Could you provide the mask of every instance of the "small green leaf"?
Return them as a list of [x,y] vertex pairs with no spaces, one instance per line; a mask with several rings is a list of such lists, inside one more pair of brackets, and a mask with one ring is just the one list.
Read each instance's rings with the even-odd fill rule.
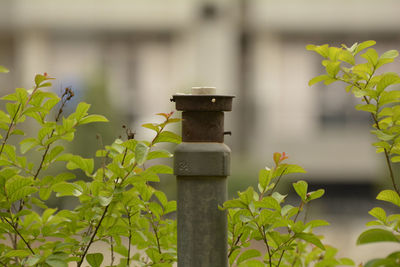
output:
[[162,158],[168,158],[173,157],[173,154],[166,150],[157,150],[149,152],[147,156],[147,160]]
[[376,199],[392,203],[397,206],[400,207],[400,198],[396,191],[390,190],[384,190],[380,192],[376,198]]
[[319,82],[324,81],[330,79],[330,76],[325,74],[321,75],[315,77],[308,82],[308,85],[311,86]]
[[362,57],[366,59],[367,59],[368,62],[374,66],[376,66],[379,58],[378,54],[375,49],[371,48],[372,49],[368,49],[363,55],[360,56]]
[[350,51],[346,50],[341,50],[340,54],[339,55],[338,59],[343,61],[352,65],[355,65],[355,60],[353,55]]
[[38,145],[38,142],[36,138],[26,138],[20,142],[20,150],[22,154],[24,154],[31,149]]
[[338,73],[340,70],[340,63],[339,61],[335,61],[335,62],[332,61],[327,64],[326,69],[327,74],[332,78],[335,78]]
[[149,151],[149,147],[143,143],[142,142],[138,142],[135,148],[135,160],[137,164],[137,165],[141,165],[145,162]]
[[10,71],[8,69],[3,66],[0,65],[0,73],[7,73]]
[[38,74],[35,76],[35,83],[37,87],[44,81],[46,80],[46,77],[44,75]]
[[318,46],[312,45],[307,45],[306,48],[308,50],[317,52],[319,54],[325,58],[327,58],[329,54],[329,47],[326,43],[325,45]]
[[363,50],[376,44],[376,42],[372,40],[368,40],[368,41],[363,42],[356,46],[355,53],[355,55],[362,51]]
[[320,190],[310,192],[305,196],[307,196],[306,198],[307,202],[313,200],[317,199],[323,196],[325,192],[325,190],[323,189],[318,189]]
[[299,233],[295,235],[297,236],[296,237],[308,242],[314,245],[323,250],[325,250],[325,248],[323,244],[321,243],[320,239],[313,234],[309,233]]
[[368,212],[370,215],[376,218],[380,221],[382,222],[386,222],[386,213],[383,209],[379,207],[376,207],[374,208]]
[[376,109],[377,109],[375,105],[371,104],[359,104],[355,106],[355,109],[358,110],[366,111],[371,113],[376,114]]
[[390,50],[385,52],[381,55],[380,59],[381,58],[384,59],[388,58],[393,59],[397,57],[398,57],[399,54],[397,50]]
[[4,255],[4,257],[11,258],[16,257],[20,258],[24,258],[32,254],[27,250],[12,250],[8,252]]
[[261,256],[261,254],[258,250],[254,249],[251,249],[244,251],[237,259],[236,263],[239,265],[240,263],[245,261],[249,259]]
[[300,180],[299,182],[293,183],[293,186],[296,192],[304,202],[306,199],[306,197],[308,185],[305,181]]
[[143,124],[142,127],[150,129],[156,132],[158,132],[160,130],[160,126],[158,124],[152,123],[145,123],[147,124]]
[[103,260],[104,259],[103,254],[99,253],[91,253],[93,254],[88,254],[86,255],[86,259],[90,265],[90,266],[95,267],[100,267]]
[[78,196],[82,195],[83,190],[81,186],[77,185],[78,184],[63,182],[59,182],[61,183],[54,184],[52,188],[54,192],[57,192],[57,195],[58,197],[63,196]]
[[78,121],[82,118],[87,115],[87,111],[88,111],[91,105],[87,103],[83,102],[81,102],[77,105],[76,110],[74,113],[75,117]]
[[358,237],[357,241],[357,245],[372,243],[381,242],[395,242],[399,243],[400,242],[398,238],[391,232],[387,230],[381,229],[370,229],[365,231]]
[[162,142],[177,143],[177,144],[181,143],[181,137],[178,135],[172,132],[168,131],[163,131],[158,135],[154,141],[154,144]]
[[400,76],[399,78],[398,74],[389,72],[382,75],[382,77],[377,84],[376,89],[378,93],[379,94],[384,91],[387,87],[391,85],[400,83]]
[[108,122],[108,119],[105,117],[101,115],[97,115],[93,114],[83,117],[80,121],[79,119],[79,124],[86,124],[96,122]]

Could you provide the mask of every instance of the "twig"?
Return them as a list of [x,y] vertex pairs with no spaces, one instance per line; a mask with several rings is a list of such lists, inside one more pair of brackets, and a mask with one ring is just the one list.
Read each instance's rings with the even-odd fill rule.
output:
[[8,220],[8,219],[3,217],[3,218],[14,230],[23,241],[32,254],[33,255],[35,255],[35,252],[34,252],[29,244],[18,230],[15,226],[14,224],[9,221]]
[[100,219],[91,237],[91,238],[84,251],[79,262],[78,261],[77,267],[80,267],[82,264],[87,253],[89,249],[92,244],[95,237],[99,228],[100,228],[101,224],[104,219],[110,205],[110,204],[106,206]]

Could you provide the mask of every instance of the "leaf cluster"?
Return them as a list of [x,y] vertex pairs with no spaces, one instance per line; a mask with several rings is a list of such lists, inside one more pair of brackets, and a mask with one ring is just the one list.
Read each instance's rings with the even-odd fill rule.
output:
[[[147,124],[143,126],[155,131],[155,137],[149,141],[141,141],[134,139],[134,135],[128,135],[126,142],[120,139],[96,152],[96,156],[102,159],[102,165],[95,170],[93,158],[86,158],[65,152],[64,143],[73,141],[79,125],[98,122],[107,122],[105,116],[87,113],[91,105],[83,102],[77,105],[75,111],[66,117],[63,114],[63,109],[75,93],[67,87],[61,97],[45,90],[51,83],[52,78],[45,74],[36,75],[33,89],[17,88],[14,93],[2,97],[1,100],[6,101],[6,110],[0,110],[0,238],[7,242],[0,242],[0,266],[41,266],[64,267],[70,262],[76,262],[79,267],[85,260],[92,266],[143,266],[171,266],[176,260],[176,222],[166,217],[176,210],[176,201],[169,201],[164,193],[155,189],[151,183],[159,182],[159,174],[172,174],[170,166],[147,163],[153,159],[173,157],[169,151],[157,149],[157,144],[163,142],[178,143],[182,140],[175,133],[165,130],[166,126],[179,120],[172,117],[173,113],[159,113],[163,118],[163,123]],[[48,207],[46,202],[52,195],[58,198],[67,197],[79,203],[71,210],[63,210]],[[89,253],[89,249],[96,241],[108,244],[112,259],[110,263],[103,263],[104,256],[100,253]],[[26,134],[20,126],[28,120],[36,122],[40,129],[34,134]],[[50,176],[48,171],[57,161],[65,165],[66,171]],[[29,151],[35,155],[36,161],[25,155]],[[120,261],[116,263],[115,254],[119,254]],[[79,178],[73,170],[80,170]],[[18,147],[12,144],[18,141]]]
[[[310,202],[323,196],[324,189],[308,192],[308,184],[302,180],[294,183],[293,187],[299,198],[299,203],[296,207],[285,203],[287,196],[277,192],[276,187],[283,176],[293,173],[305,173],[304,169],[298,165],[283,163],[287,157],[285,153],[275,153],[273,158],[276,166],[272,169],[268,168],[260,170],[259,175],[258,191],[251,187],[243,192],[238,192],[238,197],[224,203],[222,208],[228,210],[229,226],[229,262],[231,266],[308,266],[312,264],[319,266],[355,265],[349,258],[338,259],[335,257],[337,250],[332,247],[323,245],[321,241],[322,237],[314,234],[312,229],[330,224],[323,220],[313,220],[306,223],[306,218],[300,219],[301,215]],[[255,241],[261,242],[265,246],[262,250],[247,248]]]
[[[370,113],[373,123],[371,132],[377,137],[378,142],[373,143],[377,153],[384,153],[392,184],[394,190],[383,190],[378,194],[377,199],[388,202],[400,207],[400,192],[397,179],[392,168],[392,163],[400,162],[400,93],[399,88],[400,78],[397,73],[389,72],[384,72],[378,75],[377,70],[386,64],[393,62],[398,55],[397,50],[389,50],[379,56],[376,50],[370,47],[374,46],[376,41],[367,41],[348,47],[344,45],[340,47],[331,47],[327,44],[319,46],[309,44],[306,48],[323,56],[322,64],[327,72],[310,80],[309,86],[322,81],[327,85],[337,81],[345,83],[347,92],[352,92],[355,97],[361,98],[364,103],[357,105],[356,109]],[[400,225],[400,214],[387,215],[384,209],[380,207],[375,207],[368,212],[376,219],[366,224],[374,228],[365,231],[357,238],[357,245],[381,242],[394,242],[399,243]],[[400,252],[394,252],[383,258],[370,260],[366,263],[365,267],[380,266],[400,266]],[[356,63],[358,54],[364,62]]]

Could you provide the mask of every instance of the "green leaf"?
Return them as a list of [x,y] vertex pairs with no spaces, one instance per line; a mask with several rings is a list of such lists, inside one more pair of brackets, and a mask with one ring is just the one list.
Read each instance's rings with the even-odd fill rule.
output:
[[355,55],[362,51],[363,50],[376,44],[376,42],[372,40],[368,40],[368,41],[363,42],[356,46],[355,53]]
[[362,53],[361,57],[366,58],[368,62],[374,66],[376,66],[379,58],[378,54],[375,49],[371,48],[372,49],[368,49],[363,55]]
[[332,61],[327,64],[326,69],[327,74],[332,78],[335,78],[338,73],[340,70],[340,62],[338,61],[332,62]]
[[353,55],[350,51],[346,50],[341,50],[340,55],[339,53],[338,59],[343,61],[352,65],[355,65],[355,60]]
[[154,151],[150,151],[147,156],[147,160],[149,160],[161,158],[168,158],[173,157],[173,154],[166,150],[156,150]]
[[162,142],[176,143],[177,144],[181,143],[181,137],[178,135],[172,132],[168,131],[163,131],[155,138],[154,143],[154,144]]
[[306,199],[308,184],[304,181],[301,180],[293,184],[293,186],[296,192],[304,202]]
[[79,119],[79,124],[86,124],[96,122],[108,122],[108,119],[105,117],[101,115],[97,115],[93,114],[83,117],[80,121]]
[[375,134],[380,140],[385,141],[389,141],[394,139],[395,135],[387,134],[380,130],[372,130],[371,133]]
[[389,86],[391,85],[400,83],[400,78],[396,73],[392,73],[390,72],[382,75],[382,77],[377,84],[376,89],[378,93],[378,95],[382,92]]
[[400,102],[400,91],[383,91],[379,100],[379,102],[380,106],[382,106],[391,103]]
[[382,59],[386,59],[388,58],[393,59],[397,57],[398,57],[399,54],[397,50],[391,50],[384,52],[381,56],[380,58]]
[[60,259],[52,257],[50,257],[45,260],[45,261],[49,266],[54,267],[68,267],[68,263],[64,260],[66,259]]
[[324,81],[332,78],[328,75],[324,74],[322,75],[320,75],[315,77],[308,82],[308,85],[311,86],[319,82]]
[[400,242],[398,238],[391,232],[387,230],[381,229],[370,229],[366,231],[365,231],[358,237],[357,241],[357,245],[372,243],[381,242],[395,242],[399,243]]
[[82,118],[87,115],[87,111],[88,111],[91,105],[87,103],[83,102],[81,102],[77,105],[76,110],[74,113],[75,117],[78,121]]
[[384,201],[389,202],[399,207],[400,207],[400,198],[396,191],[390,190],[384,190],[380,192],[376,198],[376,199]]
[[44,81],[46,80],[46,77],[44,75],[38,74],[35,76],[35,83],[37,87]]
[[159,165],[154,165],[146,169],[146,171],[151,171],[157,174],[173,174],[173,169],[170,167],[166,165],[161,165],[161,164]]
[[56,161],[68,161],[67,166],[66,166],[69,170],[73,170],[79,168],[86,172],[91,173],[93,172],[94,166],[94,161],[92,158],[86,159],[81,157],[77,155],[73,155],[69,153],[65,153],[67,154],[62,154],[61,156],[57,157]]
[[310,192],[305,196],[307,196],[306,200],[308,201],[306,202],[317,199],[323,196],[325,192],[325,190],[323,189],[318,189],[320,190]]
[[374,207],[376,208],[371,209],[368,213],[372,216],[376,218],[382,222],[386,222],[386,213],[383,209],[379,207]]
[[27,250],[12,250],[8,252],[4,255],[4,257],[9,258],[17,257],[20,258],[24,258],[32,254]]
[[53,191],[57,192],[57,196],[59,197],[64,196],[78,196],[82,195],[83,190],[81,186],[77,185],[78,184],[63,182],[61,182],[56,184],[52,186]]
[[325,45],[318,46],[312,45],[307,45],[306,48],[308,50],[317,52],[319,54],[325,58],[327,58],[329,54],[329,47],[326,43]]
[[24,154],[36,146],[39,145],[38,140],[37,142],[36,138],[27,138],[23,140],[19,143],[20,145],[20,149],[22,154]]
[[149,151],[149,147],[145,144],[141,142],[138,142],[135,148],[135,160],[138,166],[142,165],[145,162]]
[[32,183],[32,179],[23,177],[21,176],[15,176],[11,178],[7,180],[7,181],[5,184],[5,188],[7,192],[8,195],[12,195],[16,193],[22,188],[28,186],[30,186]]
[[143,124],[142,127],[150,129],[156,132],[158,132],[160,130],[160,126],[158,124],[152,123],[145,123],[147,124]]
[[358,110],[366,111],[371,113],[376,114],[376,109],[377,109],[375,105],[371,104],[359,104],[355,106],[355,109]]
[[3,66],[0,65],[0,73],[7,73],[10,71],[8,69]]
[[301,239],[314,245],[323,250],[325,250],[325,248],[323,244],[321,243],[320,239],[313,234],[309,233],[299,233],[295,235],[297,236],[296,237]]
[[46,157],[46,162],[51,163],[60,153],[64,151],[64,147],[62,146],[55,146]]
[[306,224],[306,229],[307,227],[314,228],[323,226],[327,226],[330,225],[329,222],[328,222],[324,220],[313,220],[311,221]]
[[254,249],[250,249],[245,251],[237,258],[236,264],[238,264],[239,265],[240,263],[245,261],[249,259],[261,256],[261,254],[258,250]]
[[100,267],[103,261],[103,254],[99,253],[95,253],[91,254],[87,254],[86,258],[87,262],[92,266],[90,267]]
[[262,169],[259,172],[259,183],[261,187],[262,191],[266,191],[265,190],[268,186],[269,185],[272,178],[271,171],[272,170]]

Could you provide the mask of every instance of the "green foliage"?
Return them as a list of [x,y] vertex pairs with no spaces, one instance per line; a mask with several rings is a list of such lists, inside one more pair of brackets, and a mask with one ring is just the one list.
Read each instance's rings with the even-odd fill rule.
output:
[[[285,203],[286,196],[277,192],[276,188],[281,178],[288,174],[297,172],[302,173],[306,172],[299,166],[282,162],[288,158],[285,153],[274,153],[275,169],[266,168],[260,171],[259,175],[258,192],[251,187],[243,192],[238,192],[238,198],[226,201],[222,208],[228,210],[229,226],[229,260],[230,266],[308,266],[312,264],[316,266],[339,266],[348,265],[353,266],[354,262],[347,258],[339,259],[335,257],[337,250],[329,246],[325,246],[321,241],[322,237],[315,235],[312,230],[317,227],[329,225],[325,220],[314,220],[307,222],[305,218],[301,220],[301,215],[307,207],[309,202],[320,197],[324,194],[324,189],[308,192],[308,184],[304,181],[299,181],[293,184],[294,189],[299,197],[299,203],[296,207]],[[261,251],[247,248],[256,241],[260,242],[265,246]]]
[[[384,153],[392,185],[394,190],[383,190],[378,194],[377,199],[400,207],[400,191],[398,187],[398,181],[393,172],[392,163],[400,162],[400,104],[400,93],[399,89],[400,78],[397,73],[389,72],[377,74],[378,70],[384,65],[392,62],[400,54],[395,50],[388,51],[379,56],[376,50],[370,47],[374,46],[376,41],[367,41],[359,44],[355,44],[349,48],[344,45],[337,47],[308,45],[307,49],[315,52],[323,56],[322,65],[326,68],[326,73],[311,79],[309,83],[310,86],[319,82],[323,82],[327,85],[334,82],[344,82],[346,90],[365,103],[357,105],[356,109],[370,113],[374,123],[372,132],[379,140],[373,144],[376,148],[376,153]],[[366,244],[378,242],[394,242],[399,243],[400,225],[400,214],[394,214],[387,216],[385,210],[379,207],[375,207],[368,213],[377,220],[366,223],[373,228],[365,231],[358,237],[357,244]],[[379,266],[400,266],[400,252],[395,252],[384,258],[367,261],[366,267]],[[360,53],[363,62],[359,63],[356,56]]]
[[[74,112],[67,117],[63,117],[63,109],[74,95],[70,88],[66,88],[61,97],[43,90],[51,85],[52,78],[46,74],[35,76],[33,89],[17,88],[14,93],[1,97],[6,102],[6,110],[0,110],[0,238],[10,241],[0,243],[0,266],[68,266],[68,262],[76,262],[77,266],[81,266],[85,260],[93,267],[108,265],[113,266],[171,266],[176,260],[176,222],[166,217],[177,209],[175,201],[168,201],[164,193],[155,189],[150,183],[159,181],[158,175],[162,173],[172,173],[171,167],[161,165],[154,165],[145,169],[145,164],[154,159],[173,156],[165,150],[157,150],[156,145],[161,142],[180,143],[180,136],[165,130],[165,126],[180,120],[172,118],[172,113],[162,113],[163,123],[152,124],[155,132],[154,138],[149,141],[138,141],[128,134],[126,141],[120,139],[96,152],[96,156],[101,159],[102,165],[96,170],[93,158],[87,158],[64,152],[64,143],[73,141],[77,130],[81,125],[98,122],[107,122],[105,116],[87,113],[91,105],[83,102],[78,104]],[[71,210],[60,210],[47,207],[46,202],[51,196],[75,198],[78,204]],[[100,253],[87,253],[95,242],[101,242],[109,244],[112,262],[104,263],[104,256]],[[27,120],[35,122],[40,126],[36,134],[25,134],[20,126]],[[47,174],[55,162],[65,163],[66,171],[53,176]],[[25,154],[30,151],[39,160],[34,163]],[[70,170],[80,170],[79,180]],[[119,254],[121,259],[119,263],[115,262],[114,254]],[[5,68],[1,67],[0,72],[6,72]]]

